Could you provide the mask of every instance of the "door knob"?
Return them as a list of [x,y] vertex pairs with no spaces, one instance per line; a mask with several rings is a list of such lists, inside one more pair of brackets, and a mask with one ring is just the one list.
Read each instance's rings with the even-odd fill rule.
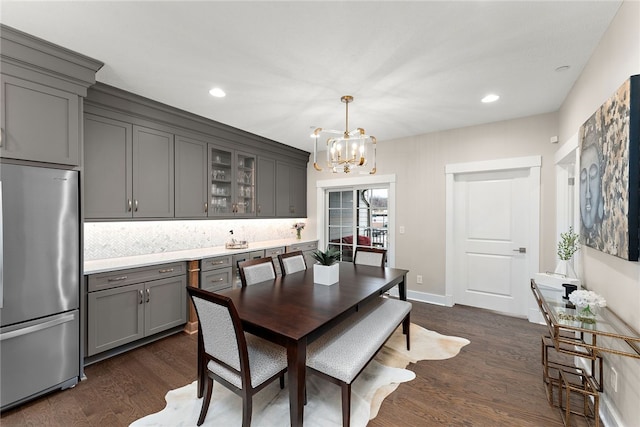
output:
[[513,249],[514,252],[525,253],[526,253],[526,249],[525,247],[521,247],[517,249]]

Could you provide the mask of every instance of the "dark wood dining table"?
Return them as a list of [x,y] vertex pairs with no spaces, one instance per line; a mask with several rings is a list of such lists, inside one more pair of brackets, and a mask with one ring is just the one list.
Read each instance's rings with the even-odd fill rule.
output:
[[288,363],[288,381],[290,404],[290,416],[291,426],[303,426],[304,395],[306,372],[306,353],[307,345],[323,333],[357,310],[362,305],[378,297],[392,288],[398,286],[400,299],[406,300],[406,276],[408,270],[367,266],[340,262],[339,283],[331,285],[314,284],[312,268],[246,287],[232,289],[218,292],[231,298],[246,331],[286,347]]

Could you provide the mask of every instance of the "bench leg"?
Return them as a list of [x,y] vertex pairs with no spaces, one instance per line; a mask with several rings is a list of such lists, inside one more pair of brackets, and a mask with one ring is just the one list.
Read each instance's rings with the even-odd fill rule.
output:
[[342,395],[342,413],[343,427],[350,427],[350,415],[351,393],[351,384],[341,383]]
[[407,350],[410,351],[410,312],[405,318],[403,321],[403,332],[406,336],[406,338]]

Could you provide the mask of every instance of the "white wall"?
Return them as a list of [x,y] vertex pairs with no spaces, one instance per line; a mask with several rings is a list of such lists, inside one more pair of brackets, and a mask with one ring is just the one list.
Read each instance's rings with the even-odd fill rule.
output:
[[[550,144],[550,137],[557,135],[557,114],[551,113],[524,118],[446,131],[389,141],[378,142],[377,174],[397,174],[396,210],[397,214],[396,226],[405,226],[406,234],[400,234],[396,228],[396,247],[395,266],[410,270],[408,281],[408,290],[439,296],[445,296],[445,165],[452,163],[541,155],[543,159],[541,173],[542,188],[541,253],[541,269],[555,269],[555,200],[554,155],[558,144]],[[310,164],[308,175],[308,206],[309,222],[315,224],[317,207],[314,195],[317,180],[346,178],[354,174],[333,174],[327,171],[316,172]],[[416,275],[423,275],[423,285],[416,284]],[[367,124],[374,132],[376,124]]]
[[[640,73],[640,1],[625,1],[621,7],[559,111],[559,140],[564,141],[577,132],[579,128],[608,97],[630,76]],[[579,272],[586,287],[604,296],[610,309],[636,330],[640,332],[640,265],[636,262],[628,262],[621,259],[583,246],[582,259],[583,271]],[[637,427],[640,416],[640,360],[605,354],[605,398],[610,404],[614,424]],[[611,365],[618,371],[618,392],[613,392],[610,381]]]

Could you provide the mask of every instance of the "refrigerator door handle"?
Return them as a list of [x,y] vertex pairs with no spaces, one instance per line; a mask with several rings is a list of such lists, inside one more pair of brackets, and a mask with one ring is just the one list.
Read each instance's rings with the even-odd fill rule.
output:
[[65,323],[71,321],[75,320],[75,314],[71,313],[43,323],[38,324],[21,329],[16,330],[0,334],[0,342],[9,339],[25,335],[45,329]]

